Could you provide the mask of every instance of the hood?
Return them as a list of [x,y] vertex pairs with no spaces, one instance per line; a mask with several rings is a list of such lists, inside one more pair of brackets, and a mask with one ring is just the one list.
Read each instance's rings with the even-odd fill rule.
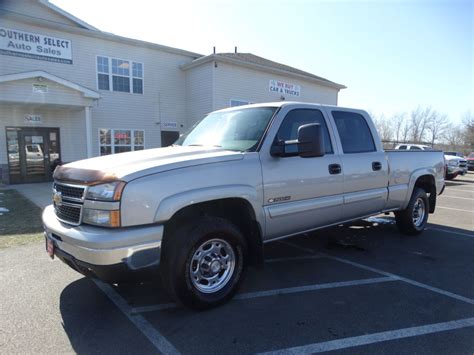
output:
[[462,161],[466,159],[457,156],[449,155],[444,155],[445,160],[455,160]]
[[160,148],[102,156],[78,161],[61,166],[56,169],[54,173],[54,179],[65,182],[92,185],[119,180],[126,181],[130,181],[139,177],[171,170],[198,165],[243,159],[243,153],[215,148],[207,147],[185,146],[174,146],[172,147]]

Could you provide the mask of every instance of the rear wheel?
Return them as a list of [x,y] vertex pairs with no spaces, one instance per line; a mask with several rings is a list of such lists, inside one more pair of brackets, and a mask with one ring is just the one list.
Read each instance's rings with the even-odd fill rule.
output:
[[399,211],[395,213],[397,227],[403,234],[410,235],[419,235],[425,228],[427,223],[429,211],[429,201],[427,196],[425,190],[415,187],[409,203],[406,209]]
[[236,292],[246,270],[247,258],[247,247],[245,238],[239,230],[230,222],[221,218],[209,217],[201,217],[189,226],[183,227],[168,236],[167,244],[162,257],[161,271],[164,284],[168,291],[177,301],[191,308],[200,309],[212,308],[229,300]]

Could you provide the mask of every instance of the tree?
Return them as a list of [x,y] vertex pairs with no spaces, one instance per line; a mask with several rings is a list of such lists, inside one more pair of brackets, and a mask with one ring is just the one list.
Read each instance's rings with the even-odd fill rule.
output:
[[391,120],[387,119],[383,114],[379,116],[373,115],[372,115],[374,123],[380,136],[381,140],[387,142],[392,140],[393,138],[393,126]]
[[446,137],[445,135],[446,142],[450,150],[456,151],[460,149],[464,144],[464,138],[463,131],[460,126],[458,126],[450,124],[447,129],[446,132]]
[[462,127],[463,133],[463,135],[464,145],[472,151],[473,149],[474,151],[474,115],[471,111],[467,111],[463,116],[462,119],[463,129]]
[[408,131],[409,133],[408,125],[406,119],[406,113],[395,113],[391,118],[394,136],[395,141],[398,142],[402,141],[405,142],[408,138]]
[[446,131],[449,126],[449,120],[447,116],[443,114],[437,113],[439,112],[433,110],[427,118],[426,129],[428,136],[429,142],[430,140],[432,146],[438,141],[443,138],[443,136],[446,132]]
[[424,137],[426,132],[426,128],[428,123],[432,118],[434,111],[430,106],[424,109],[418,107],[417,109],[412,111],[410,115],[411,133],[411,141],[418,143],[423,142]]

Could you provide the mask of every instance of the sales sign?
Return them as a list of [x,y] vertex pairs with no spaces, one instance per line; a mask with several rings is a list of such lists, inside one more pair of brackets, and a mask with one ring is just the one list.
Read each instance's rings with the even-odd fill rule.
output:
[[30,123],[41,123],[42,119],[41,115],[36,115],[28,114],[24,116],[24,118],[25,122]]
[[297,85],[277,80],[270,80],[269,83],[269,91],[272,92],[294,96],[299,97],[300,95],[301,89],[300,85]]
[[24,31],[0,27],[0,54],[28,58],[67,64],[72,64],[72,48],[70,40],[63,39],[46,35],[27,32]]

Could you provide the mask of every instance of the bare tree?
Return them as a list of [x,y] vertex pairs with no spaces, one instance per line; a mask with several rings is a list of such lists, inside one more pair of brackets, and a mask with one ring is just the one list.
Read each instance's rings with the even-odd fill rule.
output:
[[402,139],[405,143],[408,138],[408,135],[409,129],[407,129],[408,126],[406,118],[406,113],[396,113],[391,117],[391,121],[393,126],[393,135],[396,142],[400,142]]
[[469,150],[473,151],[474,149],[474,113],[473,113],[469,110],[463,115],[462,120],[463,127],[462,130],[463,130],[464,146]]
[[383,114],[379,116],[373,115],[372,116],[373,120],[378,132],[380,137],[382,141],[387,142],[392,140],[393,138],[393,126],[391,120],[387,119]]
[[428,123],[433,115],[434,111],[430,106],[424,109],[418,107],[417,109],[412,111],[410,115],[411,133],[411,140],[414,142],[422,142],[424,138],[426,132],[426,128]]
[[442,138],[449,126],[449,120],[447,116],[443,114],[438,113],[437,111],[433,110],[427,118],[426,129],[428,136],[429,142],[430,140],[432,146],[438,141]]
[[460,126],[456,126],[451,124],[452,125],[449,125],[446,131],[445,140],[449,150],[457,151],[458,150],[464,145],[464,142],[463,131]]

